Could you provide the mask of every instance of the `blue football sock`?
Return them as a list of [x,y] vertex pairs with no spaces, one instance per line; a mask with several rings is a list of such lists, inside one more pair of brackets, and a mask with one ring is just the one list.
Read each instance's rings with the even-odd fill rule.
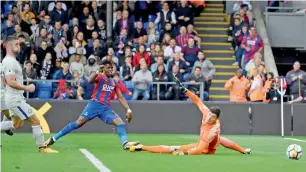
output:
[[127,125],[123,124],[121,124],[117,126],[116,129],[117,133],[120,138],[121,143],[123,144],[129,141],[127,141],[127,136],[125,126]]
[[55,141],[59,139],[72,131],[79,128],[78,127],[78,126],[76,122],[72,122],[68,124],[67,124],[65,127],[52,138],[55,139]]

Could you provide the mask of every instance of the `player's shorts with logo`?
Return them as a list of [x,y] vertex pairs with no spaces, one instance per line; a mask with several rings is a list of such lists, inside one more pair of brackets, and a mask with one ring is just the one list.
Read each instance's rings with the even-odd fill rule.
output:
[[28,119],[30,117],[35,114],[32,107],[28,104],[27,104],[25,99],[23,98],[25,97],[11,97],[11,98],[9,101],[7,96],[5,100],[6,100],[7,106],[10,111],[10,115],[13,116],[17,116],[22,120]]
[[91,99],[83,111],[81,115],[89,120],[91,120],[97,117],[102,120],[106,123],[108,124],[112,124],[113,120],[119,118],[119,116],[110,108],[112,107],[106,106],[102,104],[97,101]]

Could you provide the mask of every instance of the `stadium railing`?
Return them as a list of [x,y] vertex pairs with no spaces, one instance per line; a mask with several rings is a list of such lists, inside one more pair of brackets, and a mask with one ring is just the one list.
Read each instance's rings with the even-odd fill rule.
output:
[[[35,84],[36,88],[35,92],[37,93],[41,89],[41,84],[38,83],[43,83],[45,84],[43,89],[44,91],[48,91],[52,94],[54,93],[58,86],[53,84],[56,84],[60,82],[60,80],[24,80],[24,82],[28,85],[32,83]],[[169,86],[177,83],[173,82],[152,82],[150,85],[150,92],[154,91],[153,90],[153,85],[156,85],[157,87],[157,99],[159,102],[160,98],[160,86],[163,85]],[[202,82],[191,83],[189,82],[183,82],[186,88],[188,84],[189,85],[200,85],[200,97],[203,101],[204,95],[204,83]],[[27,90],[25,97],[28,98],[30,97],[30,94]],[[66,80],[66,82],[71,83],[77,82],[73,80]],[[129,81],[131,86],[132,86],[134,90],[134,84],[130,81]],[[125,82],[125,84],[128,89],[131,88],[131,87],[127,85],[127,82]],[[52,97],[49,98],[52,99]]]

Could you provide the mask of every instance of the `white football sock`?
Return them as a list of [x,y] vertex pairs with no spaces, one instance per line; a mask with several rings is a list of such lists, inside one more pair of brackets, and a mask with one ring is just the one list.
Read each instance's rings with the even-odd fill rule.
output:
[[36,126],[32,126],[32,130],[33,136],[34,136],[36,141],[36,145],[39,147],[41,147],[45,146],[44,143],[44,134],[42,129],[40,125]]
[[13,129],[13,125],[12,121],[2,121],[0,125],[1,125],[1,131],[5,131],[11,129]]

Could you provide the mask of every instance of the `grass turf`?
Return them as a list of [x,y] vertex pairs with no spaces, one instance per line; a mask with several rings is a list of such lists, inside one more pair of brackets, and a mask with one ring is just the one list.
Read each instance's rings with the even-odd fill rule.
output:
[[[98,171],[84,156],[78,149],[84,148],[93,154],[114,172],[184,172],[203,171],[226,172],[237,172],[241,171],[254,172],[273,172],[306,171],[306,156],[299,160],[290,160],[285,156],[287,145],[295,143],[301,145],[306,151],[306,143],[283,139],[277,136],[226,136],[244,147],[248,147],[252,148],[252,155],[244,155],[224,148],[220,146],[215,155],[185,156],[179,156],[156,154],[145,152],[139,152],[131,153],[127,151],[123,151],[117,136],[112,134],[71,134],[63,138],[52,147],[61,152],[58,154],[44,154],[38,153],[34,146],[34,140],[31,134],[26,134],[16,133],[12,138],[2,133],[2,172],[94,172]],[[192,143],[197,141],[198,136],[194,135],[162,135],[129,134],[129,140],[139,140],[146,145],[157,145],[161,144],[176,145]],[[306,137],[296,137],[296,138],[306,140]]]

